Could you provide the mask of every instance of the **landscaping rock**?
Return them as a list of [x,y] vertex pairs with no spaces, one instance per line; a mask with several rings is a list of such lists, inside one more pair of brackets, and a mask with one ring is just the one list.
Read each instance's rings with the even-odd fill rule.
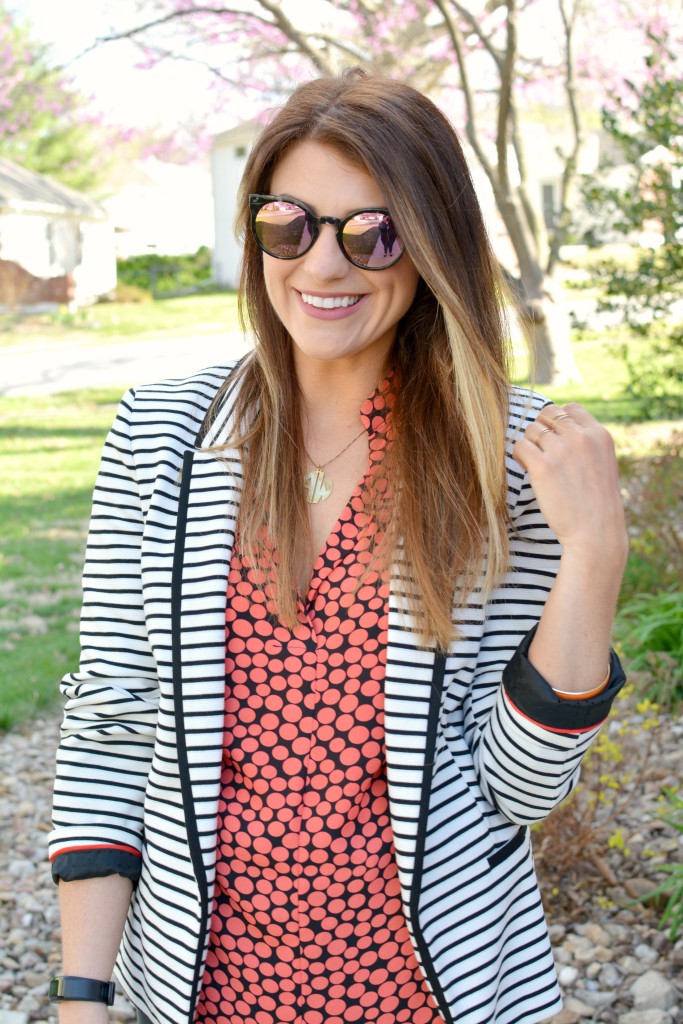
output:
[[634,999],[635,1008],[668,1010],[675,1006],[678,1000],[677,992],[673,985],[660,973],[653,970],[649,970],[635,981],[631,988]]
[[24,1012],[5,1010],[0,1009],[0,1024],[29,1024],[29,1015]]
[[650,946],[640,942],[634,949],[634,956],[641,961],[651,966],[655,964],[659,958],[658,952]]
[[620,1024],[671,1024],[672,1019],[669,1014],[662,1010],[656,1009],[646,1009],[628,1012],[621,1016],[620,1020]]

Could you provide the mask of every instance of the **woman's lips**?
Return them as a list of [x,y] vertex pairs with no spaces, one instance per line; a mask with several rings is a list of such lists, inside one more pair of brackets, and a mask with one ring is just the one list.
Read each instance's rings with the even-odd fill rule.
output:
[[314,305],[304,300],[300,291],[296,290],[297,300],[302,310],[308,315],[316,319],[331,320],[343,319],[353,315],[356,310],[362,305],[367,298],[367,294],[355,295],[350,294],[330,296],[316,295],[316,299],[342,299],[346,298],[350,300],[357,299],[355,302],[351,301],[348,305],[341,305],[329,308]]

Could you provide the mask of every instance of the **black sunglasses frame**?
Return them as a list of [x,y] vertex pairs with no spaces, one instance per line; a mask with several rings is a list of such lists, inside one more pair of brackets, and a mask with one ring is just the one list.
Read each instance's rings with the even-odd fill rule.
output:
[[[288,260],[299,259],[309,251],[319,236],[321,224],[329,224],[336,228],[336,238],[340,249],[347,261],[358,268],[372,272],[380,271],[394,266],[405,252],[405,245],[397,235],[396,241],[403,246],[398,256],[390,262],[378,267],[371,267],[355,261],[345,249],[343,241],[343,232],[347,223],[359,214],[368,213],[379,213],[392,216],[387,208],[366,208],[355,210],[342,219],[329,216],[317,216],[300,200],[287,195],[249,194],[251,222],[251,231],[255,242],[262,251],[276,259]],[[311,242],[302,252],[292,256],[278,255],[265,248],[258,238],[256,227],[256,218],[261,209],[270,202],[289,202],[298,207],[304,212],[311,235]]]

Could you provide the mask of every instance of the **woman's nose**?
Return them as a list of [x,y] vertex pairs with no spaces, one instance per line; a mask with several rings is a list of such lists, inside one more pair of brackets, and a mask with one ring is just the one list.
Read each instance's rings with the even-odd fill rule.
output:
[[351,265],[347,261],[340,248],[336,235],[336,228],[329,224],[322,224],[319,229],[318,237],[305,256],[307,270],[320,279],[340,278],[346,274]]

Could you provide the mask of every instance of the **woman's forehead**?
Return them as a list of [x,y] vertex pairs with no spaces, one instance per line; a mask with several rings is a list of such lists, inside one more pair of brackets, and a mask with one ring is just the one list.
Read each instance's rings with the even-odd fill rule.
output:
[[[269,187],[270,193],[290,195],[304,201],[313,208],[329,206],[330,202],[346,204],[345,212],[364,207],[386,206],[385,198],[381,189],[365,168],[347,158],[338,148],[322,143],[305,140],[291,146],[275,165]],[[342,216],[334,210],[325,208],[323,212],[329,215]]]

